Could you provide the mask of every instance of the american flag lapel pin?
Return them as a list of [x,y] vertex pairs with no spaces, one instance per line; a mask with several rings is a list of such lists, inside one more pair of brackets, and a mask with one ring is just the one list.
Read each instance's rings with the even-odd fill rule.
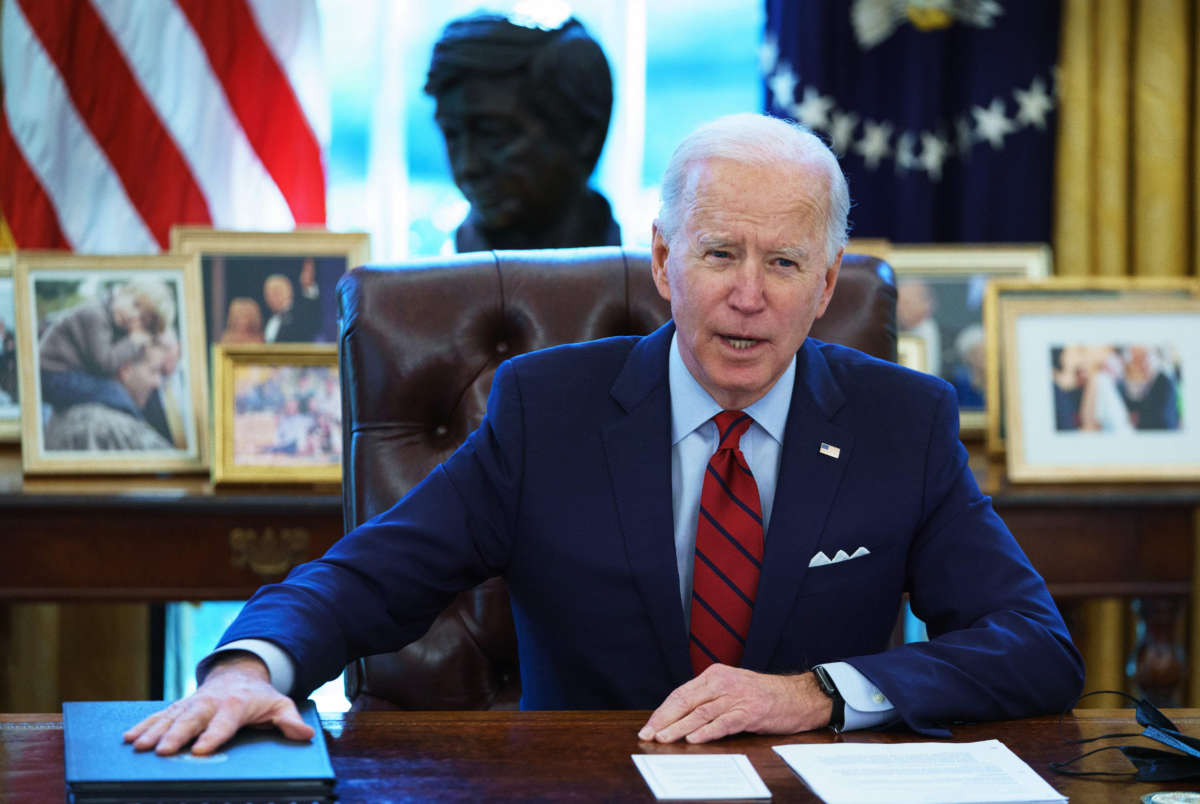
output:
[[820,445],[819,450],[820,454],[830,457],[834,459],[838,459],[840,455],[840,447],[823,442]]

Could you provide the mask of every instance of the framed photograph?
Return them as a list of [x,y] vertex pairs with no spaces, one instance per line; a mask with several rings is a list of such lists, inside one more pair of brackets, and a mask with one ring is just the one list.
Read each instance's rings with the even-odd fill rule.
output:
[[996,279],[987,284],[984,301],[984,324],[987,340],[985,396],[988,400],[985,431],[987,451],[996,457],[1005,452],[1005,388],[1001,379],[1005,353],[1004,334],[1000,326],[1001,312],[1009,301],[1044,298],[1078,301],[1111,299],[1142,300],[1200,298],[1200,279],[1180,277],[1123,277],[1055,277],[1039,280],[1011,279]]
[[215,446],[212,476],[214,483],[289,483],[340,484],[342,459],[341,403],[336,344],[289,344],[255,345],[214,345],[213,349]]
[[897,311],[897,333],[921,338],[925,346],[924,371],[944,378],[953,385],[958,395],[960,414],[960,433],[965,438],[978,438],[984,435],[989,398],[986,393],[986,332],[983,319],[985,289],[989,281],[1001,278],[1035,278],[1048,276],[1051,269],[1050,248],[1043,244],[1021,245],[916,245],[892,244],[889,260],[896,272],[898,294]]
[[204,471],[207,467],[207,374],[204,369],[198,258],[181,255],[141,256],[91,256],[52,252],[18,252],[14,269],[23,470],[29,474],[150,473]]
[[1011,481],[1171,480],[1200,479],[1200,322],[1200,299],[1085,299],[1061,298],[1012,299],[1003,306],[1001,320],[1005,349],[1003,380],[1007,396],[1008,474]]
[[20,437],[20,412],[18,386],[17,354],[13,275],[14,255],[10,252],[0,252],[0,442],[18,441]]
[[205,227],[177,226],[171,230],[171,251],[199,255],[203,280],[206,344],[336,343],[338,335],[335,287],[338,280],[348,269],[369,262],[369,236],[365,233],[335,233],[317,230],[272,233],[217,230]]

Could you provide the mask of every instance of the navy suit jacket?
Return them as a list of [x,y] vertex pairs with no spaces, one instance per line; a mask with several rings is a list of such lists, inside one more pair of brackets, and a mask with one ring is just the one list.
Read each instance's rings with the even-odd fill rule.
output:
[[[508,579],[519,645],[524,709],[653,708],[691,675],[673,538],[668,354],[671,324],[644,338],[615,338],[530,353],[505,362],[496,373],[484,421],[459,450],[392,508],[348,534],[321,559],[296,568],[285,582],[261,589],[221,641],[255,636],[276,642],[297,662],[297,694],[304,694],[358,656],[391,650],[419,637],[457,592],[498,574]],[[742,666],[780,674],[835,660],[847,660],[883,691],[910,727],[936,735],[953,721],[1009,718],[1066,710],[1081,690],[1082,664],[1044,584],[974,481],[957,434],[957,404],[947,382],[809,338],[800,352],[758,593]],[[932,640],[886,650],[906,590]],[[810,568],[814,554],[854,553],[861,546],[869,556]],[[838,447],[837,458],[821,453],[822,443]]]

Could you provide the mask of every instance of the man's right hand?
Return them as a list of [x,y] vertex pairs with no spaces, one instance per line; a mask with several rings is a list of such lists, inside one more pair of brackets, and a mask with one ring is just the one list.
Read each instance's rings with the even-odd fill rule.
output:
[[192,739],[197,738],[191,750],[196,755],[212,754],[244,725],[273,724],[289,739],[310,740],[315,731],[303,721],[293,701],[272,687],[266,665],[255,655],[239,651],[214,664],[201,685],[193,694],[144,719],[124,733],[124,741],[133,743],[135,750],[144,751],[153,748],[158,755],[169,755],[177,752]]

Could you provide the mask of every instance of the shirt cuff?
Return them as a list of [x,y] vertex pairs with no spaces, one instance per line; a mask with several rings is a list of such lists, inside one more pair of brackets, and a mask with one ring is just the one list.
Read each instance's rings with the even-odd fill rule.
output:
[[836,662],[821,665],[828,673],[845,702],[843,731],[849,731],[869,728],[887,723],[896,717],[895,708],[883,693],[854,667],[846,662]]
[[282,694],[289,695],[294,681],[294,666],[292,658],[274,643],[259,639],[239,639],[223,645],[201,660],[196,669],[197,684],[202,683],[213,663],[224,653],[237,650],[249,652],[261,659],[267,667],[272,686]]

